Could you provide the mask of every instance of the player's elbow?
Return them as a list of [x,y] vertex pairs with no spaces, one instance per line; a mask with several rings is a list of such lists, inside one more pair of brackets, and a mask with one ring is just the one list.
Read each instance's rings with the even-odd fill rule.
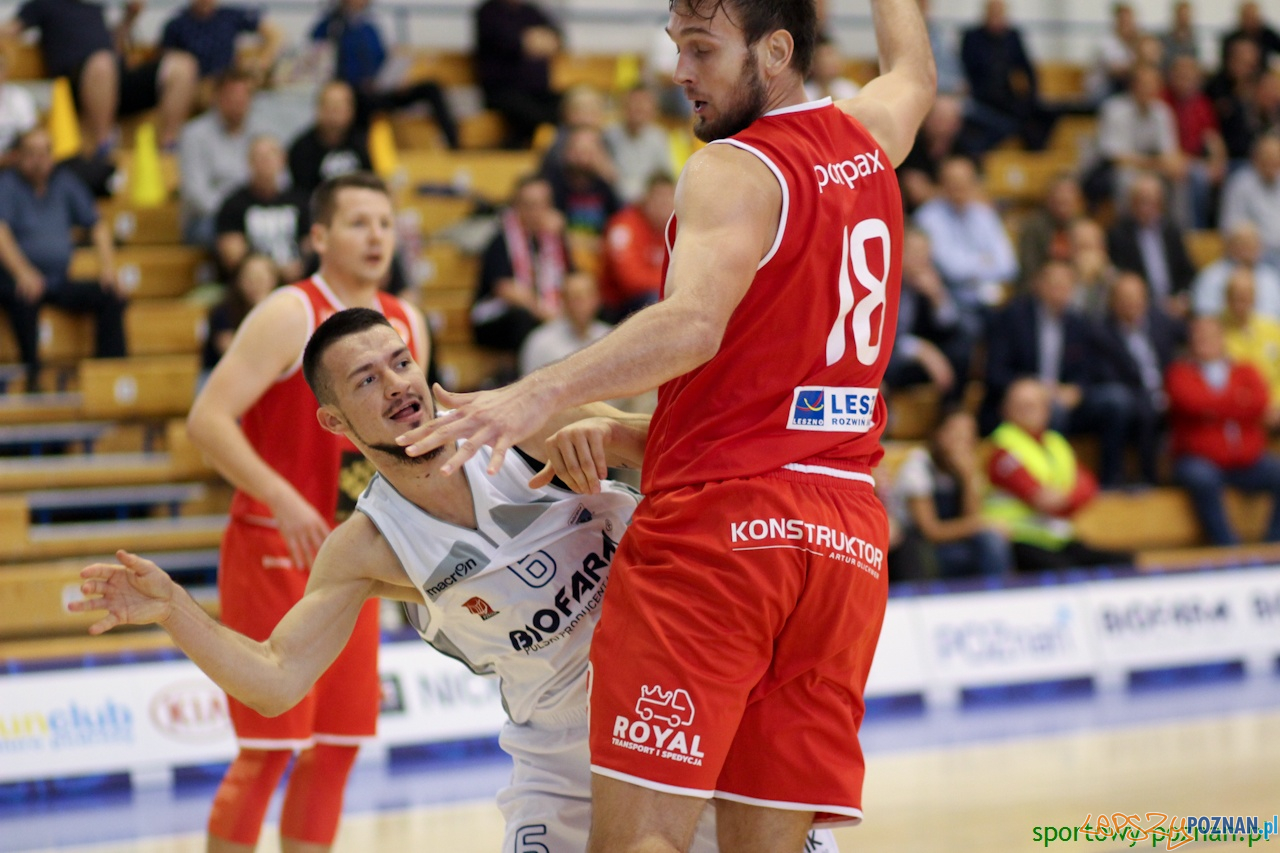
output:
[[689,369],[702,365],[711,360],[719,350],[725,330],[725,325],[706,315],[695,315],[689,319],[682,337],[685,342],[686,356],[690,364]]

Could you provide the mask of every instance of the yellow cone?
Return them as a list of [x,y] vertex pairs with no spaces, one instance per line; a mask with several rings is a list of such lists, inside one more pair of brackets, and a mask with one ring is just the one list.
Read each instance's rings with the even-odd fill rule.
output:
[[369,152],[374,171],[385,180],[391,179],[397,172],[399,168],[398,154],[394,139],[393,130],[389,121],[384,117],[379,117],[372,122],[369,130],[368,141]]
[[130,197],[133,205],[144,208],[161,206],[167,197],[154,124],[148,122],[140,125],[136,132],[132,164],[130,172]]
[[48,116],[48,129],[51,139],[54,158],[59,161],[75,156],[81,152],[81,138],[78,118],[73,99],[69,80],[63,76],[55,80],[53,85],[51,106]]
[[615,80],[614,87],[616,92],[626,92],[636,87],[641,81],[640,58],[634,54],[624,54],[618,57],[615,68]]

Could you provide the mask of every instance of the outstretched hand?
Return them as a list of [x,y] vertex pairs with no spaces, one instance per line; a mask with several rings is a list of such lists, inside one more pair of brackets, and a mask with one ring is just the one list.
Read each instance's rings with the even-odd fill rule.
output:
[[106,611],[105,615],[89,627],[89,634],[98,635],[124,624],[141,625],[166,621],[172,610],[172,597],[176,586],[165,572],[152,562],[120,549],[116,554],[119,564],[97,563],[82,569],[80,573],[83,581],[79,589],[87,598],[68,603],[68,609],[74,612]]
[[546,440],[547,464],[529,482],[529,486],[536,489],[548,485],[556,475],[574,491],[584,495],[600,493],[600,482],[608,476],[606,456],[606,444],[614,428],[611,419],[597,417],[575,422],[561,429]]
[[451,446],[458,442],[456,450],[440,469],[442,474],[449,475],[458,470],[484,446],[490,446],[493,452],[488,469],[490,476],[498,473],[508,450],[537,431],[553,413],[553,408],[538,401],[524,381],[500,389],[468,394],[452,394],[436,384],[433,390],[436,400],[449,411],[400,436],[397,440],[409,456],[420,456],[439,448]]

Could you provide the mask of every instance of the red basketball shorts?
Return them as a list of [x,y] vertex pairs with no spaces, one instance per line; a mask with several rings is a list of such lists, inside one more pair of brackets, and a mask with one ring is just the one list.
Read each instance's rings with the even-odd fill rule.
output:
[[[376,665],[379,641],[378,602],[373,599],[365,604],[348,644],[303,700],[288,712],[276,717],[264,717],[231,697],[227,697],[231,719],[241,747],[257,749],[298,749],[317,741],[353,745],[375,734],[380,701],[380,681]],[[233,519],[224,535],[220,557],[219,584],[222,623],[254,640],[265,640],[285,614],[303,596],[309,573],[295,567],[285,542],[276,529]]]
[[593,772],[652,789],[687,796],[722,798],[765,807],[816,812],[816,820],[833,825],[860,822],[864,760],[857,737],[864,712],[863,690],[884,616],[887,592],[887,517],[870,484],[782,470],[766,476],[677,489],[648,496],[639,507],[617,553],[591,650],[590,743]]

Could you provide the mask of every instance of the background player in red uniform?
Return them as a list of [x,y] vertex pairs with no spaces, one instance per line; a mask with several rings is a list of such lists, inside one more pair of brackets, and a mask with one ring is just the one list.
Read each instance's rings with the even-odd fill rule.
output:
[[863,713],[862,692],[882,620],[886,590],[887,520],[871,489],[886,409],[878,390],[891,349],[901,271],[902,208],[892,169],[903,160],[934,97],[935,69],[916,0],[871,0],[883,72],[852,101],[805,103],[802,83],[814,50],[817,25],[813,0],[675,0],[667,29],[681,50],[675,78],[694,105],[696,134],[713,143],[691,158],[678,184],[663,302],[640,312],[598,343],[507,388],[481,395],[402,439],[415,454],[464,438],[448,469],[490,444],[494,466],[552,410],[579,402],[635,394],[663,382],[646,449],[643,503],[622,543],[592,651],[593,852],[684,850],[705,800],[715,796],[721,848],[739,853],[801,850],[812,822],[859,821],[863,761],[856,737]]
[[[326,317],[349,306],[380,309],[405,340],[418,364],[426,364],[428,343],[418,309],[379,291],[394,253],[394,216],[386,188],[373,174],[355,173],[323,183],[313,195],[311,241],[321,260],[314,277],[277,291],[250,313],[194,403],[187,423],[192,439],[236,490],[220,557],[219,584],[222,622],[255,640],[264,640],[305,590],[311,562],[335,522],[342,455],[352,445],[320,428],[314,416],[315,402],[301,372],[302,354],[312,333]],[[229,705],[240,748],[216,795],[209,823],[209,852],[253,851],[271,795],[295,750],[302,750],[290,777],[281,818],[282,849],[288,853],[329,850],[337,830],[346,780],[361,740],[374,734],[379,702],[377,604],[367,603],[344,651],[298,706],[278,717],[265,718],[229,696]]]

